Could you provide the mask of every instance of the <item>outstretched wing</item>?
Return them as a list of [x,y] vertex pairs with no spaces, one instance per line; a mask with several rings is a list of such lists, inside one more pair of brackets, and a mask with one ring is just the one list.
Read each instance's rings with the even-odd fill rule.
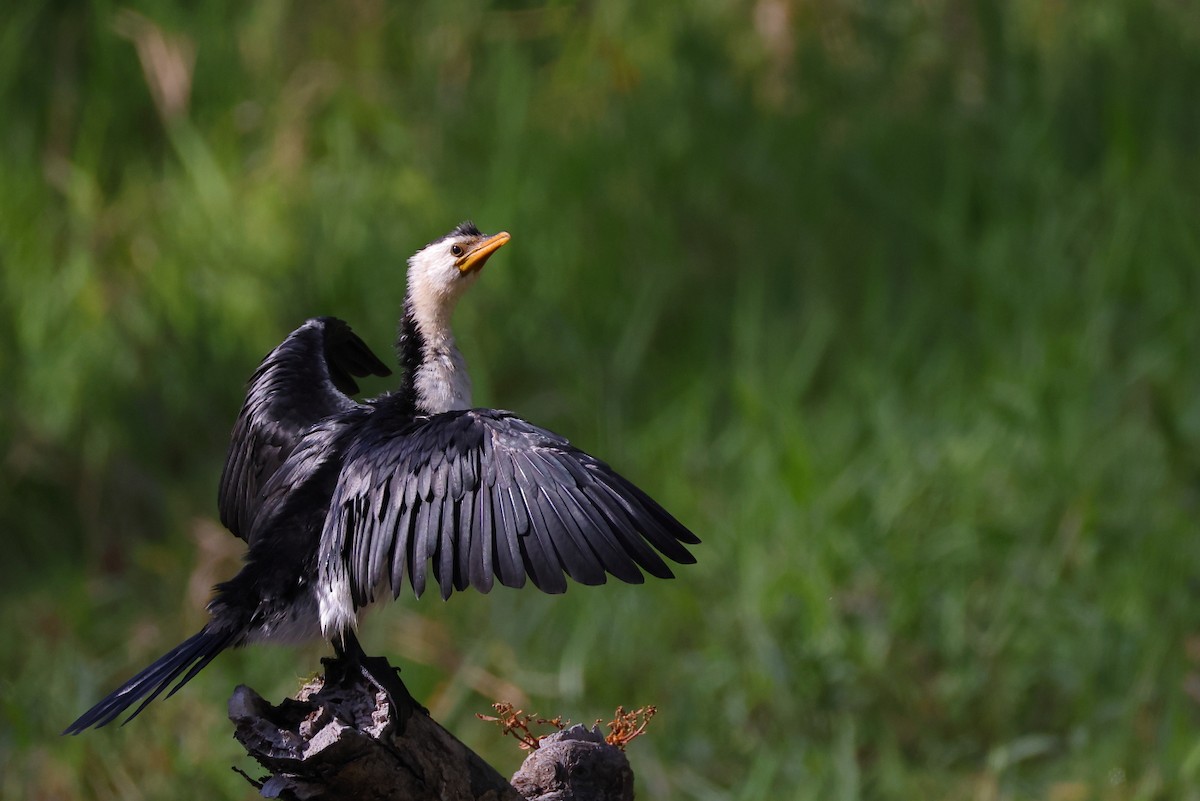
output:
[[390,371],[344,321],[331,317],[309,319],[285,339],[263,361],[250,380],[246,397],[234,428],[220,484],[218,502],[221,522],[235,534],[248,541],[262,488],[292,452],[303,434],[314,424],[327,417],[354,407],[356,403],[349,397],[359,391],[354,376],[389,375]]
[[365,423],[347,457],[326,518],[319,559],[322,586],[349,591],[354,608],[368,604],[385,585],[398,597],[405,576],[419,597],[426,586],[428,564],[444,598],[469,586],[488,593],[495,579],[510,587],[521,587],[528,576],[539,589],[553,594],[566,591],[564,574],[584,584],[603,584],[608,573],[627,583],[642,583],[642,570],[662,579],[673,575],[660,554],[682,564],[696,561],[682,543],[698,543],[699,539],[647,495],[601,461],[570,445],[565,439],[506,412],[480,409],[442,413],[397,425],[398,416],[380,409]]

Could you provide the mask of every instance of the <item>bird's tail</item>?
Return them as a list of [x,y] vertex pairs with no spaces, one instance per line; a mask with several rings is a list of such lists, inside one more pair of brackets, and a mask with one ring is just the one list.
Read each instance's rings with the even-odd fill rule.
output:
[[238,630],[223,627],[217,628],[210,624],[154,662],[81,716],[65,730],[63,734],[78,734],[89,728],[105,726],[119,716],[129,707],[144,698],[142,702],[124,722],[135,717],[183,673],[167,697],[171,696],[234,641]]

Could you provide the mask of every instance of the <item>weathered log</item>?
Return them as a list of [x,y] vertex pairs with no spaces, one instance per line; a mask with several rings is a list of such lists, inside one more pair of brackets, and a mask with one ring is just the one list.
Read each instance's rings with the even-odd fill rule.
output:
[[400,799],[407,801],[633,801],[633,775],[623,752],[605,742],[599,731],[577,726],[542,739],[541,747],[532,751],[510,785],[499,773],[437,723],[410,696],[386,692],[362,671],[336,671],[306,684],[295,697],[273,706],[247,686],[238,686],[229,702],[229,715],[235,726],[235,737],[271,776],[255,783],[264,797],[301,801],[332,801]]
[[408,801],[525,801],[500,774],[438,724],[418,705],[398,699],[395,705],[385,692],[360,673],[353,673],[336,682],[318,678],[305,685],[296,697],[273,707],[250,688],[239,685],[229,702],[229,715],[235,726],[235,736],[255,760],[273,774],[260,785],[263,797],[315,801],[404,799]]

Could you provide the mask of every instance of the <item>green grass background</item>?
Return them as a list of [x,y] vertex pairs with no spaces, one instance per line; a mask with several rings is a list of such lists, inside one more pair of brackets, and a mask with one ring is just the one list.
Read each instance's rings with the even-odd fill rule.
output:
[[237,571],[240,549],[215,522],[215,484],[244,383],[260,357],[308,315],[338,314],[387,356],[410,252],[466,217],[513,234],[455,318],[481,404],[513,409],[604,457],[659,498],[705,540],[676,582],[583,588],[554,599],[529,591],[408,600],[373,613],[363,629],[367,649],[391,655],[440,720],[507,773],[521,753],[473,716],[496,698],[588,722],[620,705],[658,704],[661,714],[630,750],[642,799],[1196,799],[1200,790],[1200,5],[1166,0],[897,0],[702,0],[696,3],[354,2],[13,2],[0,11],[0,796],[6,799],[204,799],[253,797],[230,764],[255,772],[230,736],[223,705],[237,682],[281,698],[318,667],[320,645],[225,654],[175,698],[154,704],[132,725],[64,739],[57,732],[122,680],[199,627],[209,586]]

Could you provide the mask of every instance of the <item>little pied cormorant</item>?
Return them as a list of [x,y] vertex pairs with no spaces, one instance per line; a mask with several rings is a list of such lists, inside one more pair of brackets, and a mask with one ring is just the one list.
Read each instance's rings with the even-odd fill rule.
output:
[[661,579],[673,576],[660,554],[681,564],[695,561],[683,544],[700,540],[636,486],[563,438],[505,411],[471,408],[470,383],[450,329],[453,309],[491,255],[511,239],[506,232],[486,237],[472,223],[464,223],[411,256],[397,349],[403,376],[398,390],[361,404],[350,397],[359,391],[354,378],[391,373],[344,321],[331,317],[310,319],[271,352],[252,376],[233,434],[218,493],[221,522],[249,544],[244,567],[234,578],[217,586],[203,629],[149,666],[72,723],[66,734],[106,725],[140,700],[130,719],[174,682],[173,694],[225,649],[260,642],[298,642],[322,637],[332,642],[339,656],[363,654],[354,637],[358,611],[386,592],[397,598],[406,577],[418,598],[425,591],[429,569],[442,597],[471,586],[486,594],[495,583],[521,588],[527,579],[548,594],[566,591],[565,575],[586,585],[602,584],[609,574],[627,583],[642,583],[643,571]]

